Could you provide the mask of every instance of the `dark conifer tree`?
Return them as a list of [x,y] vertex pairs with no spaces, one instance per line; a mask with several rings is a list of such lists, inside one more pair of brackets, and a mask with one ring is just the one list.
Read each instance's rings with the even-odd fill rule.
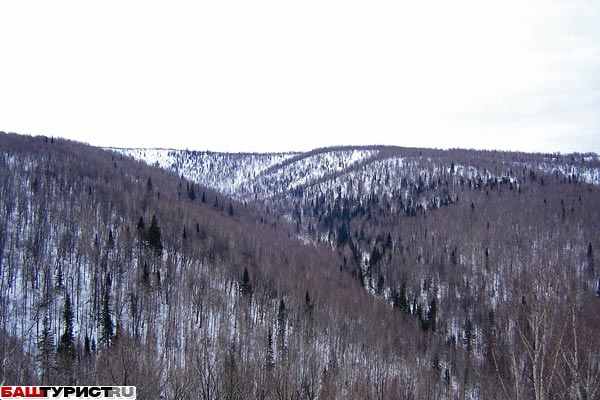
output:
[[348,243],[349,238],[349,234],[348,229],[346,223],[343,223],[339,226],[336,237],[337,241],[337,246],[339,247],[343,246]]
[[374,246],[373,250],[372,250],[370,259],[369,264],[372,267],[376,265],[379,261],[381,258],[381,254],[379,248],[376,246]]
[[57,354],[65,361],[73,360],[76,356],[74,329],[73,325],[74,321],[74,312],[71,303],[69,294],[66,292],[64,303],[63,317],[65,328],[63,335],[61,335],[57,350]]
[[437,328],[437,309],[436,298],[434,297],[430,305],[429,312],[428,310],[427,317],[427,328],[432,331],[435,332]]
[[196,199],[196,195],[193,183],[191,186],[188,182],[187,187],[188,197],[192,202]]
[[282,350],[284,346],[285,339],[286,317],[286,308],[284,300],[282,298],[279,305],[277,321],[278,322],[277,331],[278,345],[279,351],[283,351]]
[[250,296],[252,293],[252,285],[250,279],[249,273],[247,268],[244,268],[241,281],[240,282],[239,286],[240,294],[243,296]]
[[400,287],[400,291],[401,292],[397,293],[397,296],[394,300],[394,307],[406,313],[410,314],[410,303],[409,303],[406,291],[406,280],[403,280]]
[[90,355],[92,351],[91,348],[91,342],[89,337],[86,333],[84,340],[84,354],[86,355]]
[[305,296],[305,312],[309,314],[310,315],[312,315],[312,312],[314,305],[309,294],[309,292],[307,289]]
[[49,383],[51,371],[54,369],[54,350],[55,348],[54,339],[48,315],[44,315],[42,322],[42,330],[38,339],[37,346],[38,353],[37,358],[41,368],[41,380],[43,384]]
[[147,240],[147,234],[143,217],[141,215],[136,226],[139,238],[142,243],[145,243]]
[[375,289],[377,295],[381,295],[383,293],[385,281],[384,278],[385,277],[381,274],[380,273],[378,279],[377,284]]
[[[109,285],[107,284],[104,291],[102,309],[100,323],[101,321],[101,329],[99,341],[101,344],[105,344],[108,348],[112,344],[114,337],[114,324],[112,318],[112,311],[110,305]],[[109,279],[107,276],[107,282]]]
[[161,231],[159,226],[155,215],[153,215],[150,227],[148,229],[147,236],[148,244],[153,251],[154,251],[157,256],[161,256],[162,254],[163,247],[161,239]]
[[472,349],[472,345],[475,338],[475,334],[473,325],[471,320],[467,318],[465,325],[463,340],[464,344],[467,351],[471,351]]
[[111,228],[109,231],[109,236],[107,242],[107,247],[110,249],[114,248],[115,243],[114,240],[113,233]]

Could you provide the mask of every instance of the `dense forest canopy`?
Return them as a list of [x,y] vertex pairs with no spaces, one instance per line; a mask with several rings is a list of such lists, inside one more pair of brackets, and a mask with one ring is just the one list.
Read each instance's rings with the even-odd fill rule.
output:
[[599,161],[595,154],[554,155],[377,147],[320,149],[309,153],[231,154],[165,150],[104,150],[65,140],[0,133],[0,381],[4,384],[103,384],[136,385],[141,399],[159,393],[167,399],[504,398],[600,398],[599,277],[600,220]]

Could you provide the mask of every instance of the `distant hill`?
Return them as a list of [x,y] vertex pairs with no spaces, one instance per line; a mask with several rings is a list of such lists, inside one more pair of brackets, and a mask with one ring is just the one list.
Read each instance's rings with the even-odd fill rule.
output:
[[454,166],[454,175],[467,179],[481,179],[485,181],[522,176],[522,170],[537,174],[551,174],[585,183],[600,184],[600,158],[595,153],[581,154],[538,154],[465,150],[439,150],[406,148],[382,146],[324,148],[302,153],[227,153],[164,149],[112,149],[118,152],[174,172],[203,185],[240,200],[264,199],[289,193],[299,188],[309,188],[332,179],[343,183],[352,178],[364,181],[376,174],[384,174],[387,180],[379,185],[381,190],[389,194],[402,178],[418,181],[417,173],[430,181],[447,172]]

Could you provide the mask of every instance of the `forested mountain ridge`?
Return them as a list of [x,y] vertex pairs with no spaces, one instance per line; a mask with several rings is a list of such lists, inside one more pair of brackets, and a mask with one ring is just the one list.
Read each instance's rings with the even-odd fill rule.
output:
[[214,153],[199,175],[217,182],[220,170],[229,189],[237,178],[245,189],[221,194],[190,179],[182,167],[175,172],[148,166],[120,154],[68,141],[0,133],[0,381],[4,384],[137,384],[139,397],[177,399],[260,399],[529,398],[600,398],[598,284],[600,207],[596,155],[552,156],[376,147],[323,149],[307,154],[253,155],[253,170],[242,166],[240,156]]
[[431,397],[437,393],[452,392],[431,367],[435,346],[423,345],[438,338],[426,336],[414,321],[405,320],[383,300],[366,293],[354,279],[342,270],[342,256],[327,245],[304,244],[296,238],[295,227],[275,216],[231,200],[171,173],[110,152],[66,140],[0,133],[0,383],[4,385],[30,384],[137,385],[139,398],[195,399],[278,398],[282,399]]
[[[590,335],[598,326],[598,263],[596,251],[600,243],[599,157],[594,154],[535,154],[483,151],[412,149],[373,146],[321,149],[306,153],[270,154],[232,154],[163,150],[119,150],[217,189],[294,222],[298,236],[310,243],[327,243],[344,258],[341,269],[354,277],[367,291],[404,313],[409,321],[415,321],[427,335],[433,332],[443,345],[434,356],[435,370],[452,386],[458,385],[472,397],[486,398],[481,382],[493,380],[507,398],[525,397],[548,398],[598,398],[599,354],[581,354],[595,340]],[[452,354],[459,348],[472,356],[465,370]],[[221,181],[213,177],[214,171],[226,171]]]
[[317,149],[309,152],[267,153],[227,153],[166,149],[134,149],[116,148],[112,150],[143,160],[150,164],[174,171],[196,182],[242,201],[247,200],[265,199],[279,195],[286,195],[294,190],[311,187],[325,181],[336,179],[343,182],[352,179],[366,181],[374,175],[384,176],[386,180],[382,189],[390,194],[400,179],[417,180],[419,175],[429,183],[445,172],[463,179],[482,181],[509,179],[521,176],[524,170],[527,174],[542,174],[555,175],[565,179],[600,185],[600,159],[595,153],[579,154],[536,154],[492,151],[415,149],[387,146],[346,146]]

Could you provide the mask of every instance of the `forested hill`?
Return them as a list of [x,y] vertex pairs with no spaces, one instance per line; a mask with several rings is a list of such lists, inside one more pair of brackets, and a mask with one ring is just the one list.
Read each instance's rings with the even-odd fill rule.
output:
[[[437,340],[432,358],[434,373],[451,388],[441,397],[467,394],[474,398],[553,398],[598,398],[600,367],[596,349],[598,344],[593,332],[598,329],[599,283],[598,259],[600,215],[600,160],[596,154],[534,154],[491,151],[412,149],[393,147],[370,146],[319,149],[308,153],[242,154],[150,149],[123,149],[117,150],[162,167],[293,222],[297,236],[308,243],[325,243],[342,256],[342,271],[352,276],[367,292],[399,311],[408,324],[416,323],[427,338]],[[417,347],[431,352],[431,343]]]
[[[119,152],[175,172],[203,185],[240,200],[268,199],[280,195],[286,197],[304,189],[318,188],[324,191],[323,183],[331,182],[329,187],[335,189],[339,186],[344,194],[350,181],[363,182],[362,194],[368,195],[372,189],[390,195],[400,181],[434,187],[440,179],[449,180],[450,174],[473,185],[490,181],[523,180],[538,174],[552,175],[569,181],[600,184],[600,158],[595,153],[579,154],[536,154],[492,151],[419,149],[384,146],[367,146],[357,147],[347,146],[343,147],[324,148],[302,153],[295,152],[281,153],[227,153],[165,149],[112,149]],[[350,194],[356,196],[359,186],[355,185]],[[378,183],[375,188],[371,181]]]
[[0,384],[137,385],[139,398],[193,399],[594,398],[600,397],[600,316],[598,310],[600,196],[597,155],[554,156],[371,147],[323,149],[306,154],[250,155],[144,150],[148,165],[121,154],[63,140],[0,133]]
[[263,213],[194,184],[173,173],[140,163],[115,153],[64,140],[0,133],[0,382],[4,385],[30,384],[137,385],[139,398],[195,399],[302,398],[428,397],[449,390],[431,367],[439,338],[426,335],[412,319],[407,320],[385,301],[368,293],[348,274],[341,270],[343,257],[327,245],[305,244],[297,238],[294,227],[272,214]]

